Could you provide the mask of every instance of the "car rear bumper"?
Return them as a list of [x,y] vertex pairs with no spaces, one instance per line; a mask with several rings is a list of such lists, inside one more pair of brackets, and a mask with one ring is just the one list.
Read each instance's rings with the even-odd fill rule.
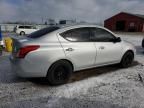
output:
[[12,57],[14,56],[10,56],[9,59],[10,59],[10,63],[12,71],[13,72],[15,72],[18,76],[26,78],[41,77],[46,77],[47,72],[43,72],[37,71],[37,68],[39,67],[34,67],[36,66],[32,65],[28,62],[22,59],[23,60],[19,59],[16,59]]

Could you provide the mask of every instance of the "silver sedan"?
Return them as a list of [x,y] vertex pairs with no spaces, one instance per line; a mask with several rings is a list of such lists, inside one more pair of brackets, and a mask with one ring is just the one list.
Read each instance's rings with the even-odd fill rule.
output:
[[19,76],[24,77],[46,77],[51,84],[56,85],[66,83],[71,76],[72,72],[85,69],[102,66],[113,64],[120,64],[121,67],[126,67],[130,66],[134,59],[135,54],[136,50],[130,43],[123,41],[112,32],[103,27],[98,26],[94,25],[74,25],[76,26],[62,27],[53,27],[55,26],[45,28],[35,32],[31,34],[26,37],[20,38],[13,38],[13,51],[10,57],[11,64],[12,68]]

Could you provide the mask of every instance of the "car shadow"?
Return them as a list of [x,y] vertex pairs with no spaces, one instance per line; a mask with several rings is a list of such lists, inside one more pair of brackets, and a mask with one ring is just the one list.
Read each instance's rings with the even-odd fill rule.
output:
[[[79,71],[75,72],[73,76],[71,78],[69,82],[70,83],[77,81],[84,80],[84,79],[96,76],[96,77],[104,74],[111,73],[112,73],[118,70],[121,70],[123,68],[119,68],[121,67],[117,64],[116,65],[112,65],[101,67],[89,69],[81,71]],[[129,68],[139,65],[140,64],[136,61],[133,62],[133,63]]]
[[140,46],[135,46],[137,55],[144,55],[144,48],[143,48]]
[[3,83],[1,84],[15,83],[23,82],[27,82],[27,80],[23,78],[18,77],[15,72],[12,71],[9,60],[8,56],[3,56],[1,57],[0,58],[0,84]]
[[[89,78],[93,77],[97,77],[101,75],[114,72],[121,69],[119,65],[111,65],[107,66],[101,67],[96,68],[88,69],[74,72],[71,77],[68,83],[72,83],[83,80]],[[45,78],[32,78],[28,79],[28,80],[36,84],[43,85],[51,85],[47,82],[49,81]],[[133,63],[129,68],[139,65],[140,63],[136,61],[133,62]]]

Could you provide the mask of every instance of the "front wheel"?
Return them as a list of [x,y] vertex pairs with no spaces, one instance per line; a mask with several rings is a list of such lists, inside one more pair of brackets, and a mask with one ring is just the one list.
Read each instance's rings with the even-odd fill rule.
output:
[[63,60],[59,61],[53,64],[48,71],[47,76],[48,80],[51,85],[58,85],[62,84],[67,83],[71,75],[73,70],[71,64],[69,62],[65,61],[61,61]]
[[120,66],[124,68],[125,68],[129,67],[132,63],[134,59],[134,55],[133,52],[129,51],[125,53],[120,63]]

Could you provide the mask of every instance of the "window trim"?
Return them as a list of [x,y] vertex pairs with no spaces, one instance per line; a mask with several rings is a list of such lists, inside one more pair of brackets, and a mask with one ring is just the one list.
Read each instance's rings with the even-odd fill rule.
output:
[[[113,37],[116,38],[116,36],[114,35],[115,34],[107,29],[102,27],[98,27],[98,26],[90,26],[89,28],[88,26],[76,27],[75,28],[66,29],[58,33],[59,36],[62,37],[65,40],[69,42],[100,42],[100,41],[93,41],[93,40],[91,40],[91,37],[92,37],[92,31],[91,30],[93,27],[94,29],[101,29],[111,34]],[[62,35],[63,33],[67,32],[67,31],[74,30],[74,29],[80,29],[80,28],[88,28],[90,32],[90,40],[89,41],[71,41],[65,38]],[[113,42],[113,41],[109,41],[109,42]],[[104,42],[104,41],[103,41]],[[106,41],[105,42],[106,42]],[[108,41],[107,41],[108,42]]]

